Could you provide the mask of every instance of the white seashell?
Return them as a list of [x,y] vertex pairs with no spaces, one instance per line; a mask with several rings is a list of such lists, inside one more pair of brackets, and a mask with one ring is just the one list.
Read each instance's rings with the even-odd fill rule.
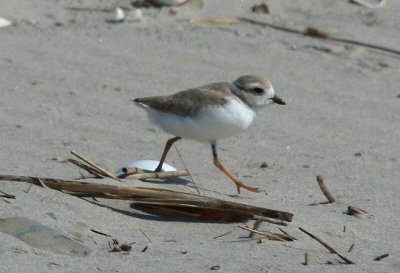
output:
[[[149,171],[154,171],[157,167],[159,163],[159,161],[153,160],[138,160],[140,161],[135,161],[130,163],[123,167],[118,169],[115,174],[117,176],[123,175],[122,168],[138,168]],[[164,163],[162,169],[162,171],[176,171],[176,169],[172,166],[168,164]]]
[[0,17],[0,28],[3,27],[5,27],[11,25],[12,23],[8,20],[2,17]]
[[120,22],[124,21],[125,17],[124,11],[119,7],[117,7],[115,11],[115,22]]
[[134,9],[128,14],[127,18],[127,21],[134,22],[140,22],[143,18],[143,14],[141,9]]

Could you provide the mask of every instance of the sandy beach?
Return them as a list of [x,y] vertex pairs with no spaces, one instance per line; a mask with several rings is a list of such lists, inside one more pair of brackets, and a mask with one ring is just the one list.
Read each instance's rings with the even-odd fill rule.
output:
[[[128,201],[86,200],[54,190],[17,182],[1,181],[0,190],[16,198],[0,198],[0,272],[317,272],[400,272],[399,216],[400,200],[400,91],[399,87],[400,47],[400,1],[388,0],[382,8],[372,9],[346,1],[310,0],[306,1],[268,0],[269,14],[251,12],[252,7],[260,1],[205,0],[177,7],[142,8],[143,17],[140,22],[113,23],[115,7],[121,7],[128,15],[134,8],[130,1],[76,0],[0,1],[0,16],[11,21],[12,25],[0,29],[0,147],[1,155],[0,174],[76,179],[87,173],[65,161],[73,149],[111,170],[116,170],[132,161],[148,159],[159,160],[165,141],[171,137],[149,121],[145,112],[133,103],[132,98],[168,94],[213,82],[231,82],[241,75],[256,74],[270,79],[277,94],[286,101],[287,106],[270,106],[258,112],[255,121],[247,131],[219,142],[221,159],[243,182],[261,189],[260,194],[244,191],[238,197],[233,183],[213,166],[210,145],[185,139],[175,144],[179,152],[173,148],[165,161],[178,169],[187,167],[202,195],[294,213],[294,220],[284,230],[298,240],[291,242],[258,242],[259,237],[248,239],[248,232],[233,224],[208,223],[151,215],[132,209]],[[15,217],[32,220],[69,239],[82,255],[59,254],[54,243],[45,251],[14,236],[13,224],[6,228],[5,223],[15,221]],[[134,180],[126,182],[129,186],[155,187],[196,194],[193,182],[186,178],[170,183],[151,183]],[[299,226],[323,239],[356,264],[345,264],[316,241],[300,231]],[[188,22],[190,18],[246,18],[254,21],[237,20],[231,24],[205,24]],[[316,181],[316,175],[321,175],[338,200],[328,204]],[[109,243],[113,238],[133,246],[131,252],[110,252]],[[302,34],[309,26],[335,39],[323,39]],[[346,215],[348,206],[354,206],[368,212],[360,216]],[[262,223],[260,230],[279,232],[277,225]],[[95,182],[112,184],[119,183],[110,178]],[[305,253],[309,254],[308,266],[303,264]],[[373,259],[383,254],[390,254],[377,262]],[[245,224],[252,228],[254,220]],[[109,237],[91,231],[101,231]],[[275,26],[296,31],[286,31]]]

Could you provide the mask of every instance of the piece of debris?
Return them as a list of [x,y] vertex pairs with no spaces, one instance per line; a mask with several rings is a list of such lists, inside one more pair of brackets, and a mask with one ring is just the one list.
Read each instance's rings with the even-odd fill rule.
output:
[[321,244],[332,253],[337,255],[340,258],[347,264],[353,264],[355,263],[345,257],[339,253],[332,247],[321,239],[311,233],[300,227],[299,228],[300,230],[309,236],[317,241]]
[[330,192],[323,179],[322,176],[318,175],[317,175],[316,179],[321,190],[330,203],[332,203],[336,202],[336,199],[334,195]]
[[220,265],[215,265],[211,267],[210,266],[210,270],[219,270],[221,268]]
[[252,6],[251,11],[254,13],[260,13],[269,14],[269,8],[267,4],[263,2],[264,3],[258,4],[256,4]]
[[149,245],[146,245],[142,250],[141,252],[143,253],[146,252],[149,247]]
[[119,22],[123,22],[125,18],[125,14],[123,10],[119,7],[118,6],[115,10],[115,17],[114,21],[117,23]]
[[389,254],[387,253],[382,255],[381,255],[373,259],[373,261],[379,261],[389,256]]
[[257,230],[252,229],[248,227],[242,225],[238,225],[239,228],[261,235],[270,240],[279,241],[294,241],[295,239],[295,238],[286,233],[280,234],[281,233],[276,233],[265,231],[262,232]]
[[141,9],[135,8],[131,11],[130,11],[126,19],[126,21],[134,23],[142,21],[143,17],[143,14]]
[[310,36],[324,39],[329,37],[329,34],[326,32],[314,27],[309,27],[305,29],[304,34]]
[[2,17],[0,17],[0,28],[10,26],[12,24],[11,21],[8,20]]
[[94,232],[94,233],[108,237],[112,237],[112,236],[102,232],[98,231],[94,229],[90,228],[90,231]]
[[132,249],[132,245],[130,244],[123,243],[125,244],[120,245],[121,250],[126,252],[130,252]]
[[213,239],[217,239],[227,235],[233,232],[231,231],[227,231],[229,232],[226,232],[220,235],[213,237]]
[[364,210],[353,206],[348,206],[348,208],[346,212],[345,213],[351,216],[356,216],[357,218],[364,219],[369,218],[370,216],[367,211]]
[[0,196],[0,198],[2,198],[15,199],[16,198],[15,195],[12,195],[0,190],[0,193],[2,193]]
[[269,168],[269,164],[267,162],[263,162],[260,166],[260,168]]

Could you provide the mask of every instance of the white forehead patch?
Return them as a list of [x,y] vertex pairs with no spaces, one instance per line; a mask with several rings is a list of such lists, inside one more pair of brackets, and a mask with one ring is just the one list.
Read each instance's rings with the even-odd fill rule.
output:
[[263,84],[259,82],[251,82],[246,84],[248,85],[248,86],[253,88],[254,87],[260,87],[264,88]]

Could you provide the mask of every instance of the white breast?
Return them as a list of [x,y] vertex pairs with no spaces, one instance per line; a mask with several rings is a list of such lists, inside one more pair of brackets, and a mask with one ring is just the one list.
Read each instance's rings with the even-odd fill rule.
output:
[[145,108],[147,111],[151,120],[162,128],[166,132],[176,136],[194,139],[199,141],[210,142],[225,138],[241,132],[247,129],[253,121],[256,114],[253,110],[241,101],[236,99],[230,98],[227,103],[221,106],[209,106],[202,109],[193,117],[188,116],[184,117],[156,111],[149,108]]

